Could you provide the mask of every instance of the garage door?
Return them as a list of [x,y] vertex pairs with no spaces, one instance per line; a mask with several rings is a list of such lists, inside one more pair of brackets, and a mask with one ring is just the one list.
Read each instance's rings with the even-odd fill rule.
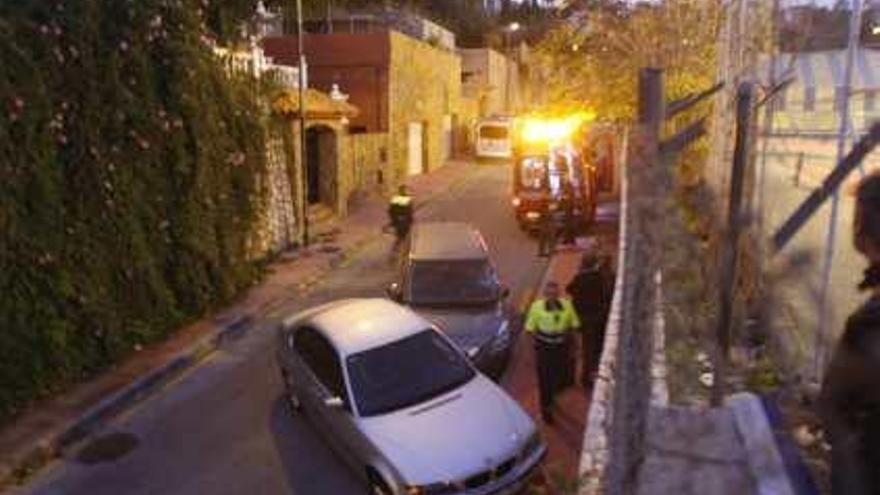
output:
[[423,147],[423,141],[424,127],[422,123],[418,122],[410,122],[408,129],[408,171],[409,175],[417,175],[423,173],[424,169],[423,156],[424,156]]

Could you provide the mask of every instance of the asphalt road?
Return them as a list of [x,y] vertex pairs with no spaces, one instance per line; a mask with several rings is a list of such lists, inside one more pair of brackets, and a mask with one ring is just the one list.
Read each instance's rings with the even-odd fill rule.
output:
[[[350,264],[333,272],[323,283],[272,315],[238,340],[231,343],[165,389],[116,420],[104,433],[119,435],[92,459],[81,450],[50,466],[17,493],[48,495],[65,494],[113,495],[130,494],[355,494],[364,492],[359,481],[323,443],[306,419],[288,417],[280,399],[281,385],[274,360],[272,322],[285,315],[316,304],[344,297],[381,296],[393,273],[390,258],[390,238],[382,238],[361,251]],[[546,265],[535,256],[536,244],[518,229],[509,208],[509,170],[504,166],[476,167],[468,180],[442,194],[418,212],[419,219],[466,220],[476,224],[485,235],[504,282],[511,288],[514,303],[521,304],[537,285]]]

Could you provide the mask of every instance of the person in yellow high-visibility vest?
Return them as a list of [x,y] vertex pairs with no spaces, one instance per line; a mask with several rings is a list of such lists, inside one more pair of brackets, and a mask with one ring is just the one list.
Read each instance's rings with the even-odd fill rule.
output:
[[395,232],[396,238],[396,244],[399,245],[408,234],[412,224],[414,214],[413,197],[409,195],[406,186],[402,185],[399,188],[398,193],[391,198],[388,208],[388,213],[390,222]]
[[526,316],[525,329],[533,338],[540,395],[540,403],[542,418],[548,425],[553,423],[552,409],[556,392],[561,388],[570,366],[568,349],[570,332],[580,327],[580,321],[570,299],[560,297],[560,288],[556,282],[550,281],[545,286],[543,296],[532,303]]

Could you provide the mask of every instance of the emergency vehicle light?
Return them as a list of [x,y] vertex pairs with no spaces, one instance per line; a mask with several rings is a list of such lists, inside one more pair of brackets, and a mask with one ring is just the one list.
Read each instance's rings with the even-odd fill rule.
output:
[[525,142],[535,144],[539,143],[548,144],[555,144],[564,141],[573,135],[582,125],[595,119],[595,115],[593,112],[584,111],[575,113],[563,118],[553,118],[527,117],[522,120],[520,124],[520,136]]

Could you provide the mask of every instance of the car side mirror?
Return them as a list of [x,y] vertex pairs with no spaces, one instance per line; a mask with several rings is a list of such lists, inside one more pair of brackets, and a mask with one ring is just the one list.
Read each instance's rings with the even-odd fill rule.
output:
[[333,396],[325,399],[324,401],[324,405],[329,408],[334,409],[341,409],[345,408],[345,404],[342,398],[337,396]]
[[403,298],[402,290],[400,284],[396,282],[389,284],[386,291],[388,298],[396,302],[401,302]]

